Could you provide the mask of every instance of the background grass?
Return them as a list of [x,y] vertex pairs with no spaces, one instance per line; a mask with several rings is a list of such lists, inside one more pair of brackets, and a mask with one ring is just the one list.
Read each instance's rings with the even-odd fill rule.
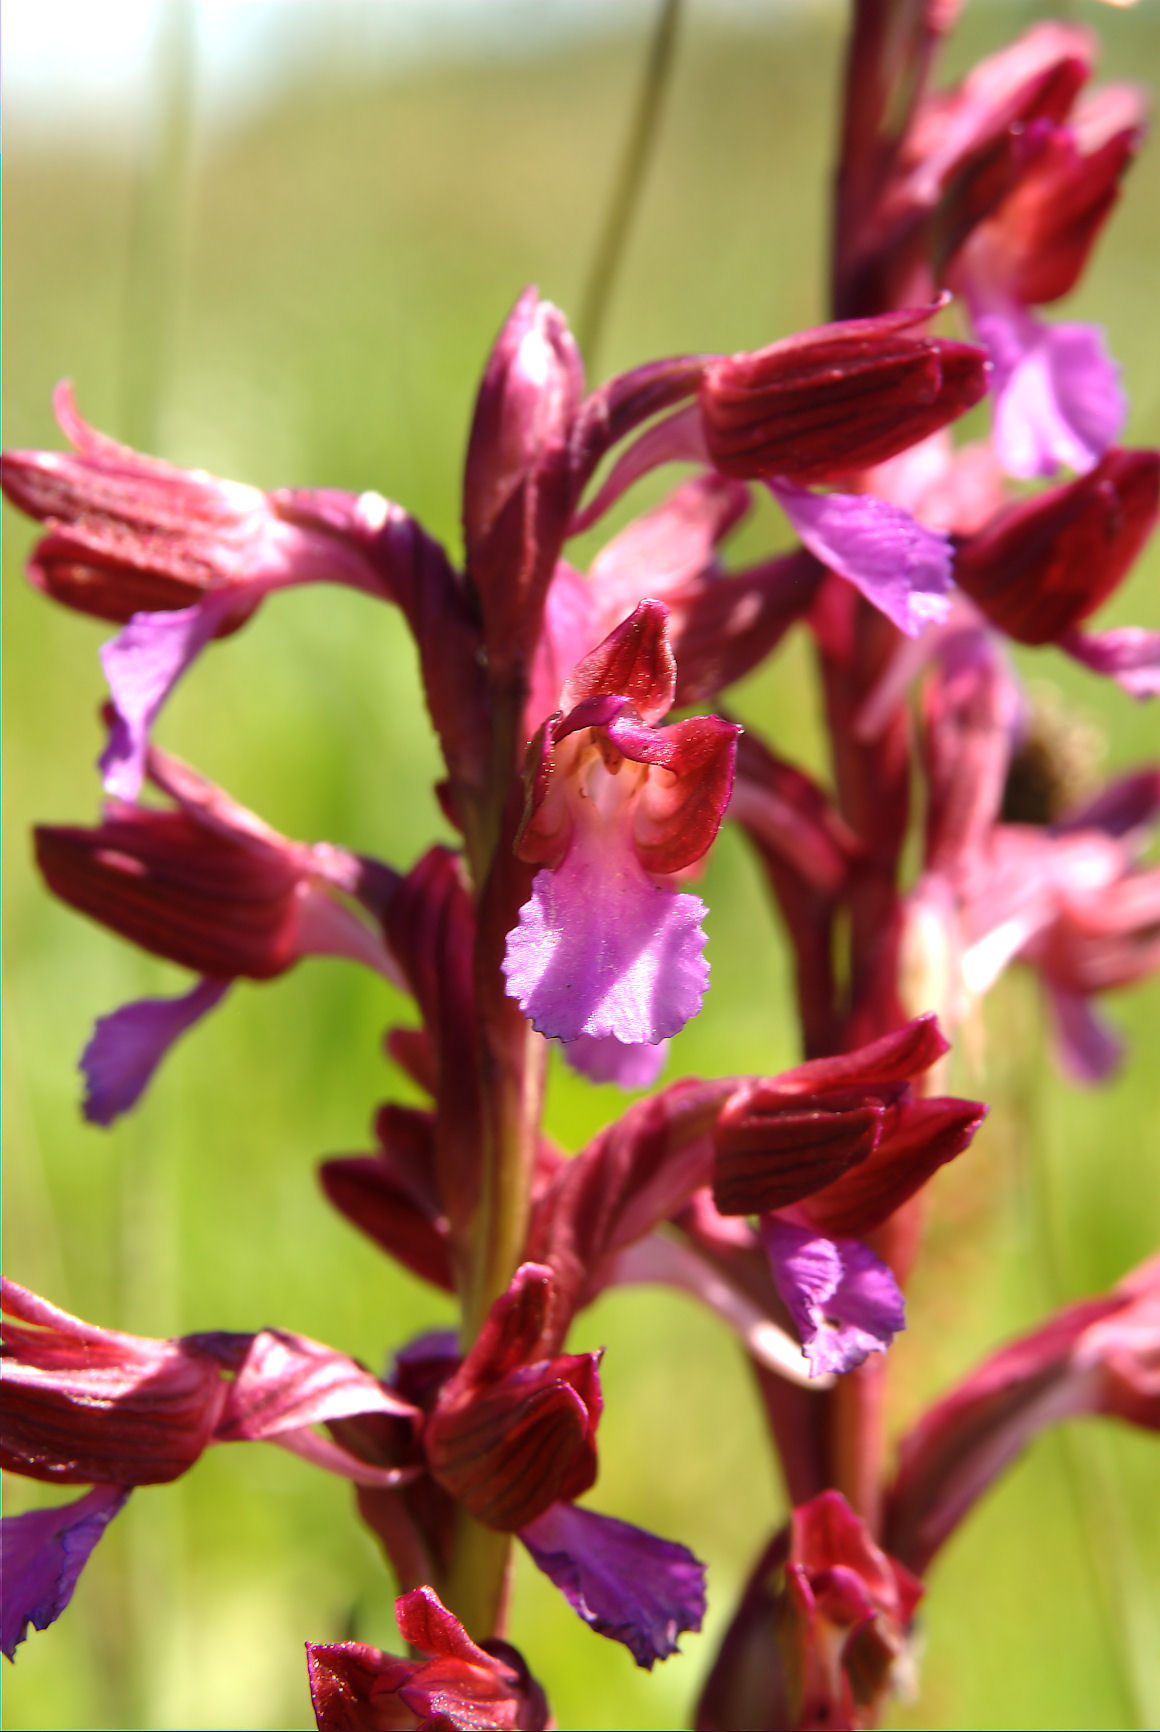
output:
[[[316,43],[309,68],[245,123],[196,142],[183,195],[149,219],[142,154],[103,137],[8,131],[5,170],[5,443],[55,445],[48,393],[67,374],[95,424],[128,438],[142,419],[142,354],[164,355],[155,442],[166,457],[256,483],[373,487],[399,500],[456,548],[458,484],[471,399],[492,336],[525,281],[577,312],[645,45],[641,36],[386,72],[353,70],[359,10],[347,8],[343,55]],[[310,963],[269,989],[244,986],[170,1060],[139,1111],[108,1133],[81,1124],[74,1064],[95,1016],[146,991],[180,989],[182,978],[48,900],[29,866],[28,825],[95,816],[101,626],[52,608],[20,580],[32,528],[4,515],[4,1256],[9,1274],[92,1320],[152,1335],[273,1323],[326,1340],[375,1364],[418,1330],[447,1320],[447,1303],[392,1269],[322,1203],[312,1174],[320,1154],[365,1148],[374,1103],[408,1090],[381,1055],[381,1030],[408,1010],[385,986],[335,962]],[[273,1448],[215,1449],[176,1486],[140,1491],[100,1545],[62,1622],[30,1640],[4,1682],[7,1727],[305,1726],[311,1723],[299,1643],[351,1636],[390,1646],[392,1586],[341,1487]],[[961,1071],[954,1084],[993,1102],[986,1134],[935,1186],[930,1238],[913,1286],[911,1330],[893,1351],[899,1421],[1000,1340],[1062,1300],[1106,1287],[1159,1241],[1155,987],[1115,1007],[1136,1059],[1110,1089],[1080,1093],[1047,1063],[1033,982],[1013,977],[988,1002],[984,1074]],[[824,316],[826,198],[842,15],[828,7],[735,18],[702,4],[684,34],[655,161],[611,315],[601,373],[668,351],[755,346]],[[1160,1718],[1155,1467],[1148,1440],[1108,1426],[1039,1442],[940,1560],[933,1576],[921,1697],[897,1725],[1113,1727]],[[581,1320],[576,1346],[608,1344],[598,1506],[692,1543],[711,1564],[708,1632],[651,1676],[583,1629],[542,1577],[520,1569],[513,1627],[563,1726],[680,1726],[751,1559],[780,1516],[781,1501],[738,1350],[720,1328],[679,1296],[613,1294]],[[291,836],[334,839],[406,866],[444,828],[431,793],[437,762],[401,621],[341,591],[275,597],[253,626],[214,650],[166,710],[162,739]],[[726,833],[705,875],[714,981],[704,1013],[675,1044],[670,1072],[781,1068],[796,1057],[784,949],[748,854]],[[1071,315],[1101,319],[1133,393],[1132,442],[1160,438],[1154,304],[1160,172],[1146,152]],[[785,753],[819,764],[821,740],[805,648],[796,642],[731,699]],[[1156,718],[1049,652],[1024,661],[1104,731],[1110,770],[1155,751]],[[1112,77],[1160,69],[1160,7],[1074,9],[1099,24]],[[616,1095],[553,1072],[549,1128],[572,1147],[620,1109]],[[947,61],[957,70],[1044,11],[1015,3],[971,8]],[[1102,1611],[1082,1510],[1094,1511],[1113,1609],[1134,1657],[1134,1710]],[[1155,549],[1106,618],[1160,626]],[[60,1498],[10,1481],[11,1509]]]

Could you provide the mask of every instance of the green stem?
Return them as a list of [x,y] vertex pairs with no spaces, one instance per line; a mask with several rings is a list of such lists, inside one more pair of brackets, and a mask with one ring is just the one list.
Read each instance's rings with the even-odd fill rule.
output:
[[503,1063],[504,1056],[511,1054],[511,1040],[488,1042],[490,1067],[488,1149],[483,1173],[476,1239],[476,1253],[469,1292],[465,1297],[461,1336],[465,1351],[475,1339],[491,1304],[505,1291],[520,1261],[527,1234],[534,1156],[542,1108],[546,1062],[546,1043],[527,1025],[517,1007],[509,999],[499,1010],[509,1026],[519,1019],[522,1063]]
[[513,679],[497,679],[492,686],[492,734],[489,783],[492,798],[481,807],[472,832],[471,868],[477,895],[475,977],[483,1110],[480,1189],[461,1292],[463,1311],[461,1334],[464,1352],[473,1343],[491,1304],[506,1289],[520,1260],[527,1232],[532,1177],[543,1102],[546,1043],[535,1034],[506,990],[502,969],[505,943],[528,893],[529,870],[515,856],[515,841],[522,816],[523,790],[518,775],[526,685],[523,675]]
[[444,1598],[474,1640],[481,1642],[502,1634],[505,1619],[511,1535],[484,1526],[462,1509],[458,1513],[455,1545],[446,1578]]
[[629,229],[638,205],[651,152],[655,144],[664,94],[673,65],[681,0],[660,0],[657,20],[631,126],[576,324],[578,342],[591,367],[601,338],[609,299],[623,259]]

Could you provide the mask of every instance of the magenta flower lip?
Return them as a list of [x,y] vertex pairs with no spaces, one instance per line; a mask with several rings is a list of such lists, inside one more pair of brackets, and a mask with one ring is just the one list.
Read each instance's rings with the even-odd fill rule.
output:
[[656,880],[694,864],[706,853],[720,827],[731,788],[738,728],[715,717],[692,718],[663,729],[656,726],[672,705],[677,680],[663,603],[648,598],[570,673],[561,697],[567,708],[544,726],[529,749],[525,777],[529,796],[517,844],[520,858],[543,866],[507,940],[503,968],[509,991],[538,1032],[566,1041],[615,1038],[626,1045],[655,1044],[678,1032],[700,1007],[708,981],[700,900]]

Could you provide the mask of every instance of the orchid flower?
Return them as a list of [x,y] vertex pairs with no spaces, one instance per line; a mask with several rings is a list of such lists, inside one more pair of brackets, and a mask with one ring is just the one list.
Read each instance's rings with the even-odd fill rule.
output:
[[509,991],[539,1032],[567,1041],[614,1038],[626,1045],[658,1042],[678,1032],[700,1007],[709,969],[702,957],[704,903],[671,887],[672,875],[700,861],[716,836],[730,792],[737,727],[710,716],[657,728],[674,700],[675,674],[663,604],[646,601],[573,671],[564,687],[561,711],[542,731],[529,751],[527,815],[517,845],[520,857],[541,867],[507,944],[504,969]]
[[146,760],[150,781],[173,802],[169,810],[111,799],[97,828],[38,826],[35,835],[37,862],[50,889],[69,905],[155,954],[193,970],[203,978],[188,993],[175,999],[140,1000],[100,1019],[80,1063],[87,1082],[85,1116],[105,1126],[136,1104],[164,1055],[178,1038],[219,1003],[234,979],[275,979],[306,955],[338,955],[368,966],[399,987],[404,978],[384,939],[356,908],[378,912],[389,872],[330,844],[306,845],[289,841],[177,760],[150,748]]

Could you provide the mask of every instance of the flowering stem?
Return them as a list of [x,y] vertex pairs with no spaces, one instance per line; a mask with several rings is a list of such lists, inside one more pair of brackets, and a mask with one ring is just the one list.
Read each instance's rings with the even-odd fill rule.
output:
[[[471,1280],[464,1302],[461,1337],[465,1352],[474,1340],[492,1303],[505,1291],[518,1265],[527,1230],[532,1171],[543,1096],[546,1044],[527,1024],[513,1001],[505,999],[498,1009],[505,1027],[485,1029],[485,1069],[491,1072],[487,1102],[486,1147]],[[513,1046],[517,1048],[520,1061],[512,1063]]]
[[673,64],[681,0],[661,0],[657,20],[633,121],[576,324],[579,345],[591,365],[601,336],[609,299],[623,259],[630,224],[637,208],[651,151],[655,143],[663,97]]
[[446,1583],[446,1600],[474,1640],[481,1642],[502,1633],[504,1618],[511,1535],[486,1527],[461,1508],[457,1515],[455,1543]]
[[523,787],[517,772],[525,688],[522,678],[494,681],[492,693],[492,744],[489,786],[493,792],[476,833],[478,849],[471,862],[477,893],[475,988],[478,1011],[483,1114],[480,1195],[471,1237],[470,1262],[463,1294],[462,1341],[465,1352],[475,1340],[490,1305],[506,1288],[518,1264],[526,1232],[533,1167],[542,1109],[546,1048],[507,993],[501,967],[507,938],[530,891],[531,870],[515,856],[515,842],[523,812]]

